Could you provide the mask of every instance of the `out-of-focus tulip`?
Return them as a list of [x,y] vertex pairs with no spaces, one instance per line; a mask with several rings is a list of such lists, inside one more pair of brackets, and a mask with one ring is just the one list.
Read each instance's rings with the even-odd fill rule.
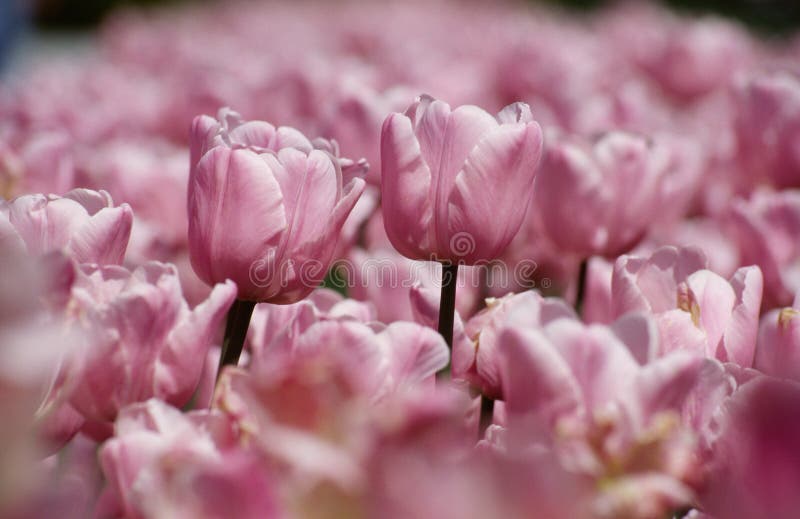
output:
[[689,19],[677,16],[665,9],[649,4],[643,5],[626,2],[612,12],[613,16],[609,17],[612,41],[617,51],[627,56],[668,94],[682,101],[691,101],[697,98],[726,88],[737,71],[743,69],[752,59],[754,53],[747,33],[740,27],[721,18],[708,17],[696,19]]
[[502,330],[507,326],[510,319],[525,322],[527,326],[543,326],[557,318],[577,318],[571,307],[561,300],[542,298],[537,292],[527,291],[519,294],[510,294],[499,299],[491,298],[486,300],[487,307],[467,321],[464,326],[464,333],[469,340],[454,343],[452,359],[452,377],[467,380],[488,398],[503,399],[500,374],[500,359],[498,351],[498,338]]
[[132,209],[126,204],[115,207],[107,192],[76,189],[63,196],[25,195],[8,202],[0,201],[0,217],[10,222],[18,235],[25,243],[29,254],[37,256],[54,251],[64,251],[78,263],[119,264],[123,261],[131,230],[133,219]]
[[719,417],[720,436],[713,446],[713,460],[710,465],[709,485],[701,501],[704,511],[721,519],[750,519],[756,517],[766,517],[778,519],[790,519],[796,517],[800,504],[800,498],[795,490],[800,482],[800,452],[797,448],[797,439],[800,435],[800,387],[796,383],[764,377],[760,377],[743,385],[723,407]]
[[800,382],[800,318],[800,294],[798,294],[792,306],[773,310],[762,316],[759,332],[754,367],[762,372],[773,376],[790,378]]
[[676,353],[641,366],[637,361],[632,348],[656,349],[657,345],[641,346],[649,342],[658,342],[657,334],[642,336],[641,331],[647,329],[646,317],[640,315],[612,327],[598,325],[586,326],[574,319],[558,319],[540,328],[517,326],[506,327],[499,339],[500,370],[508,415],[508,435],[513,436],[531,425],[553,443],[565,466],[598,481],[600,490],[595,497],[595,512],[601,517],[658,517],[692,502],[698,481],[692,436],[680,423],[681,409],[697,383],[702,360],[683,353]]
[[96,512],[102,516],[122,516],[135,518],[156,517],[192,517],[207,519],[232,515],[246,519],[282,517],[266,465],[260,464],[256,457],[249,456],[239,447],[232,423],[218,411],[204,411],[185,414],[159,400],[154,399],[126,407],[116,421],[114,437],[103,445],[100,456],[103,471],[110,484]]
[[152,262],[131,272],[120,267],[84,267],[76,279],[67,311],[74,320],[74,325],[88,336],[84,348],[69,359],[62,375],[70,404],[86,418],[92,434],[101,438],[107,434],[120,409],[126,405],[156,397],[179,407],[188,402],[199,382],[205,357],[218,327],[235,296],[235,287],[232,282],[216,286],[207,300],[191,311],[183,298],[177,273],[174,266]]
[[750,188],[760,183],[767,183],[779,188],[800,187],[800,152],[797,147],[800,136],[800,79],[787,71],[769,74],[761,74],[738,86],[735,124],[737,148],[737,167],[741,169],[743,187]]
[[654,252],[650,257],[622,256],[616,262],[612,279],[612,306],[615,317],[634,311],[650,312],[655,315],[661,332],[661,353],[677,350],[687,350],[725,362],[732,362],[744,367],[751,367],[753,362],[763,286],[763,277],[759,268],[754,266],[739,268],[728,281],[706,268],[706,260],[700,249],[664,247]]
[[189,243],[192,265],[199,277],[209,284],[232,280],[237,284],[239,300],[279,303],[291,303],[305,297],[322,281],[329,267],[341,227],[364,188],[364,181],[357,177],[345,182],[339,159],[324,151],[312,149],[307,139],[295,129],[275,128],[266,122],[254,121],[243,123],[230,113],[222,113],[222,123],[201,115],[195,120],[192,136],[192,170],[189,183]]
[[619,132],[612,132],[601,137],[592,145],[563,137],[549,143],[542,166],[538,174],[531,212],[542,234],[560,250],[584,258],[595,254],[613,256],[627,251],[643,238],[650,226],[662,216],[665,199],[664,189],[670,172],[671,160],[669,147],[636,135]]
[[729,214],[732,233],[738,248],[741,264],[757,264],[764,274],[764,308],[771,308],[790,304],[794,295],[800,288],[800,272],[797,267],[797,258],[800,253],[800,191],[786,190],[775,193],[760,191],[753,194],[749,200],[736,200],[730,205]]
[[495,117],[477,107],[466,105],[453,110],[444,102],[422,95],[403,114],[393,113],[384,122],[381,140],[381,165],[382,206],[386,231],[394,247],[405,256],[412,259],[445,261],[467,265],[496,258],[506,247],[519,229],[531,198],[534,180],[543,144],[541,127],[533,120],[528,105],[520,103],[508,106]]

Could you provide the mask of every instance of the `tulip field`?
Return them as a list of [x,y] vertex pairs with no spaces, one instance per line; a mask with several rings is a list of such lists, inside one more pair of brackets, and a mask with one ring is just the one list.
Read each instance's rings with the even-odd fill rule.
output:
[[234,0],[115,11],[79,49],[20,60],[0,80],[0,518],[7,519],[516,519],[800,519],[800,36],[768,37],[726,18],[673,11],[654,3],[632,1],[582,13],[529,3],[442,0],[261,2]]

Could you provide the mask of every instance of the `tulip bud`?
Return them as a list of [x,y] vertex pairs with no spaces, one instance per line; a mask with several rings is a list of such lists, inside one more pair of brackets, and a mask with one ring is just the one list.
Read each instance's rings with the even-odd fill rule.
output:
[[381,176],[383,212],[386,230],[393,247],[410,259],[435,260],[468,265],[496,258],[501,254],[519,229],[531,198],[536,169],[542,150],[542,130],[533,119],[527,105],[520,103],[508,106],[495,117],[475,106],[462,106],[453,110],[445,103],[423,95],[415,101],[404,114],[392,113],[383,124],[381,142]]
[[[193,127],[191,147],[193,162],[188,191],[190,261],[198,276],[209,285],[230,279],[237,283],[239,300],[285,304],[295,302],[305,297],[321,282],[328,270],[342,226],[364,188],[365,182],[358,176],[345,181],[342,165],[350,164],[327,151],[316,149],[299,131],[289,128],[275,128],[268,123],[259,121],[241,122],[235,113],[222,111],[218,122],[204,115],[196,118]],[[336,151],[335,144],[325,148]]]

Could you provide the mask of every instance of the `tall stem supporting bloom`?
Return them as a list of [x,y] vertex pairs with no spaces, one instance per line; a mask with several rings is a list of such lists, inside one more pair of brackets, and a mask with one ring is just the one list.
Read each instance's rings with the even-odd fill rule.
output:
[[[440,307],[439,313],[438,330],[447,343],[449,349],[452,351],[456,292],[458,268],[458,264],[446,263],[442,263],[442,269]],[[439,375],[445,374],[449,369],[447,366]]]
[[492,422],[494,413],[494,399],[489,398],[481,394],[480,403],[479,430],[478,439],[479,441],[484,438],[486,431]]
[[589,258],[587,258],[582,260],[580,264],[577,285],[577,289],[575,301],[575,309],[578,315],[582,315],[582,311],[586,292],[586,287],[588,272],[588,268]]
[[251,317],[256,304],[255,302],[237,299],[231,307],[228,313],[226,326],[218,370],[217,376],[218,378],[225,365],[236,365],[242,352]]

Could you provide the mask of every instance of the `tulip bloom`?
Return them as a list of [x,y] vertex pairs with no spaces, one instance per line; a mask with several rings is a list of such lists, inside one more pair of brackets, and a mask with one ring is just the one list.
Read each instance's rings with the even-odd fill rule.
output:
[[307,295],[321,282],[328,270],[341,228],[364,188],[364,181],[357,177],[345,182],[341,161],[330,153],[313,148],[308,140],[297,131],[289,128],[275,128],[268,123],[257,121],[242,123],[229,112],[222,112],[222,121],[214,124],[213,119],[203,116],[195,119],[192,135],[192,166],[188,196],[190,258],[194,270],[203,281],[212,284],[231,279],[237,284],[239,300],[286,304],[298,301]]
[[131,272],[121,267],[83,267],[78,273],[67,308],[70,317],[74,317],[74,327],[86,334],[85,349],[68,358],[63,371],[64,385],[69,394],[69,403],[86,419],[96,437],[101,438],[109,433],[110,426],[120,409],[128,404],[158,397],[173,405],[182,406],[188,402],[200,380],[204,359],[218,327],[235,296],[235,288],[231,282],[215,286],[207,300],[191,310],[183,298],[176,269],[171,265],[151,262]]
[[592,145],[564,138],[549,143],[545,160],[538,174],[532,213],[539,231],[561,251],[585,258],[595,254],[613,256],[625,252],[637,244],[649,228],[661,215],[665,183],[671,166],[671,154],[666,147],[636,135],[619,132],[613,132],[603,136]]
[[536,168],[541,155],[543,140],[541,127],[533,120],[528,105],[517,103],[504,109],[495,117],[475,106],[462,106],[452,111],[446,103],[422,95],[403,114],[393,113],[384,122],[381,140],[381,179],[384,222],[391,243],[403,255],[412,259],[433,260],[468,265],[498,257],[518,231],[531,199]]
[[655,315],[661,334],[661,354],[676,350],[688,350],[725,362],[732,362],[744,367],[752,367],[763,288],[763,277],[759,268],[754,266],[742,267],[728,280],[706,269],[706,259],[698,249],[662,247],[648,257],[622,256],[617,260],[612,277],[612,311],[616,317],[635,311],[651,312]]
[[9,202],[0,201],[0,218],[8,221],[31,255],[39,255],[61,250],[78,263],[117,264],[122,263],[131,233],[133,214],[131,208],[126,204],[115,207],[109,194],[104,191],[93,191],[85,189],[75,189],[62,197],[53,195],[48,196],[39,194],[21,196]]

